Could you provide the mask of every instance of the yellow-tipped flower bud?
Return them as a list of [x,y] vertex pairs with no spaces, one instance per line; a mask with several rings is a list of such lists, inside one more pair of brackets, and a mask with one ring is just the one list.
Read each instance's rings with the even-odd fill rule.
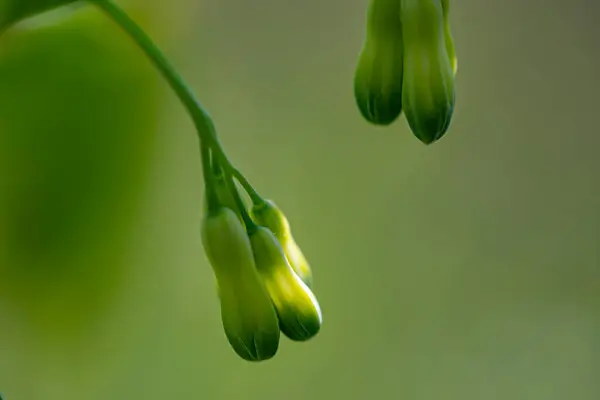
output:
[[446,132],[450,124],[453,113],[455,100],[454,77],[451,62],[446,45],[444,16],[440,0],[401,0],[401,7],[400,16],[404,42],[404,58],[403,105],[406,118],[413,134],[424,143],[429,144],[440,139]]
[[280,244],[269,229],[258,225],[255,231],[250,234],[250,240],[257,268],[261,276],[278,314],[281,331],[289,338],[296,341],[304,341],[313,337],[319,332],[322,322],[322,315],[318,301],[312,292],[293,271],[286,257]]
[[280,335],[278,317],[268,293],[257,270],[250,242],[244,227],[235,213],[226,207],[207,213],[202,225],[202,240],[205,251],[215,274],[221,306],[221,314],[223,325],[228,341],[239,356],[248,361],[260,361],[272,358],[278,350]]
[[290,224],[288,220],[280,208],[271,200],[267,200],[264,202],[254,206],[251,210],[252,217],[256,223],[269,229],[280,243],[287,258],[289,263],[294,271],[307,286],[311,288],[313,284],[313,275],[309,264],[304,255],[292,236]]
[[403,56],[402,31],[400,25],[399,12],[400,0],[370,0],[367,16],[366,29],[366,35],[355,73],[354,84],[354,94],[359,109],[364,118],[373,124],[384,125],[390,125],[402,112]]

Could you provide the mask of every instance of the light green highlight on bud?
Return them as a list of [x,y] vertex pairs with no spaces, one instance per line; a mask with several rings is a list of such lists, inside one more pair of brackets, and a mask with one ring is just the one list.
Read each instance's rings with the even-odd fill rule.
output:
[[290,224],[288,220],[280,208],[271,200],[264,200],[262,203],[254,205],[251,210],[251,215],[256,223],[269,229],[280,243],[282,248],[289,263],[293,270],[308,287],[312,289],[313,283],[313,275],[309,264],[303,253],[293,237]]
[[281,331],[290,339],[296,341],[305,341],[315,336],[320,330],[322,323],[322,315],[319,303],[309,287],[304,284],[291,267],[280,244],[270,230],[266,227],[258,226],[250,235],[250,240],[257,268],[261,276],[277,312]]

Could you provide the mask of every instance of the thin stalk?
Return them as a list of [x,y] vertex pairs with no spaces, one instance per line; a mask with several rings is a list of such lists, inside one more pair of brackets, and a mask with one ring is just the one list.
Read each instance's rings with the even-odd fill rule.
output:
[[195,126],[200,142],[210,147],[212,151],[212,156],[219,159],[219,163],[227,175],[235,177],[249,194],[252,200],[260,202],[262,199],[241,172],[235,168],[226,155],[218,138],[212,118],[196,97],[183,78],[171,64],[168,59],[160,49],[139,25],[117,4],[111,0],[88,0],[97,6],[128,34],[149,59],[167,82],[189,113]]
[[219,207],[219,201],[216,193],[214,187],[214,177],[211,170],[211,154],[210,149],[206,143],[201,141],[200,145],[201,153],[201,158],[204,181],[205,191],[206,204],[209,212],[214,211]]

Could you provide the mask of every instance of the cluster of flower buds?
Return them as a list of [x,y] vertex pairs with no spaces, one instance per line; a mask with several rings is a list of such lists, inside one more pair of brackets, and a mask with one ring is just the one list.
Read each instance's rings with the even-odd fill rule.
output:
[[[227,158],[218,140],[212,121],[192,93],[144,31],[112,0],[87,0],[101,8],[131,36],[163,75],[190,113],[198,130],[205,184],[204,213],[201,230],[202,243],[215,276],[223,326],[227,339],[237,354],[245,360],[260,361],[272,358],[278,351],[281,333],[294,341],[305,341],[315,336],[321,329],[322,317],[320,306],[312,290],[313,278],[309,264],[294,239],[287,218],[274,202],[261,197]],[[451,121],[455,100],[454,80],[457,66],[454,46],[448,23],[449,0],[370,0],[365,41],[358,63],[354,83],[356,101],[362,115],[373,124],[390,125],[403,111],[414,135],[427,145],[439,140],[447,131]],[[72,0],[0,0],[0,32],[21,19],[76,1]],[[240,185],[253,203],[249,207],[241,193]]]
[[[305,341],[315,336],[321,328],[322,318],[320,306],[312,290],[312,273],[307,261],[293,238],[288,220],[274,202],[262,198],[227,158],[218,140],[212,121],[162,54],[149,38],[113,0],[87,0],[102,9],[126,31],[146,53],[173,87],[194,120],[201,144],[206,191],[201,236],[202,243],[215,275],[223,325],[228,340],[237,354],[245,360],[257,361],[271,359],[278,351],[281,333],[294,341]],[[0,32],[23,19],[76,2],[75,0],[0,0]],[[249,210],[235,183],[237,179],[252,198],[253,205]]]
[[425,144],[430,144],[440,139],[448,129],[452,118],[455,101],[455,77],[457,69],[457,60],[452,36],[449,25],[449,0],[370,0],[367,19],[366,36],[355,73],[354,86],[355,97],[359,110],[365,119],[376,125],[389,125],[398,118],[403,110],[410,128],[415,136]]
[[233,175],[221,164],[218,155],[224,153],[205,151],[203,155],[205,182],[204,216],[201,231],[202,241],[207,257],[214,272],[221,309],[221,317],[226,336],[233,349],[242,358],[249,361],[260,361],[272,358],[279,350],[280,332],[293,341],[305,341],[315,336],[321,328],[322,318],[320,306],[312,290],[312,275],[310,267],[292,235],[287,218],[274,202],[260,197],[244,177],[242,181],[254,205],[248,208],[235,183]]

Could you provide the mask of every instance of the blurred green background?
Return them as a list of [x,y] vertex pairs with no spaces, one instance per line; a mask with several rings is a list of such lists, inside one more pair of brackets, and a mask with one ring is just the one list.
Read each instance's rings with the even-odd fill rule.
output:
[[427,148],[412,136],[403,118],[387,129],[372,127],[362,120],[352,98],[353,73],[364,30],[366,0],[226,0],[120,0],[178,66],[213,117],[229,155],[264,195],[275,200],[290,218],[296,238],[314,267],[316,293],[324,310],[324,328],[316,339],[302,344],[283,341],[278,355],[271,361],[253,365],[239,359],[229,347],[222,330],[213,277],[199,241],[202,177],[195,133],[186,113],[137,48],[104,16],[89,6],[72,13],[56,12],[22,23],[0,38],[0,390],[6,400],[237,399],[585,400],[600,399],[600,166],[597,115],[600,61],[596,3],[587,0],[559,1],[454,1],[451,16],[459,60],[456,113],[449,133],[439,142]]

